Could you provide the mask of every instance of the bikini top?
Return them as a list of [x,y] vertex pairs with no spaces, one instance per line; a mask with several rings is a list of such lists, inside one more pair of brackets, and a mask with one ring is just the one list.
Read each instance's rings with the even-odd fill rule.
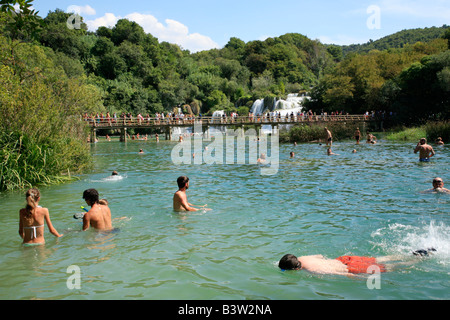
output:
[[[33,230],[31,235],[31,239],[35,239],[37,237],[36,232],[36,228],[44,227],[44,225],[38,225],[40,226],[36,226],[24,227],[24,229],[31,229]],[[41,206],[37,206],[40,207],[41,209]]]

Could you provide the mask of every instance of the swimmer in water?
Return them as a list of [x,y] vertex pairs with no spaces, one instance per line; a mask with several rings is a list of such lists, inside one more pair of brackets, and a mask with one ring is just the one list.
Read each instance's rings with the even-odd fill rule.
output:
[[54,236],[59,237],[63,236],[53,227],[50,217],[48,209],[40,206],[39,207],[40,195],[39,189],[31,188],[26,193],[27,206],[19,211],[19,234],[23,240],[23,244],[45,244],[44,233],[44,221],[46,222],[49,230]]
[[259,156],[261,157],[257,159],[257,163],[263,163],[267,160],[265,159],[266,157],[264,153],[263,153]]
[[444,187],[444,183],[442,178],[438,177],[435,177],[432,182],[433,188],[424,191],[421,193],[443,193],[450,194],[450,190],[445,188]]
[[[195,208],[193,204],[190,204],[187,200],[186,190],[189,188],[189,178],[185,176],[180,176],[177,180],[178,187],[178,191],[174,194],[173,201],[173,210],[178,212],[189,211],[196,211],[200,210],[199,208]],[[205,210],[210,210],[205,208],[203,208],[207,206],[205,205],[200,207]]]
[[98,191],[95,189],[88,189],[83,192],[83,198],[86,202],[92,208],[84,214],[83,219],[83,231],[87,230],[91,226],[98,230],[112,230],[111,212],[108,206],[100,204]]
[[425,138],[421,138],[419,142],[414,150],[414,154],[415,153],[419,152],[419,161],[424,162],[429,162],[431,157],[435,155],[435,152],[431,146],[427,144],[427,142]]
[[327,154],[328,156],[333,155],[338,155],[340,154],[336,154],[332,152],[331,148],[330,146],[327,150]]
[[304,270],[318,274],[349,275],[372,273],[373,271],[372,267],[378,268],[379,272],[384,272],[393,271],[395,267],[401,266],[410,265],[416,262],[418,256],[428,256],[433,251],[437,251],[433,248],[425,250],[418,250],[413,252],[413,256],[407,258],[403,256],[387,256],[375,258],[373,257],[349,256],[342,256],[334,259],[326,258],[322,255],[316,255],[297,257],[295,255],[289,254],[284,255],[280,260],[278,265],[281,270]]

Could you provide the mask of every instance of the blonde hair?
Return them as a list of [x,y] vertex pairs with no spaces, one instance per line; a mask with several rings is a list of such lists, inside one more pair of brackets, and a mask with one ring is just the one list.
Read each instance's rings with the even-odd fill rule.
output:
[[35,188],[30,188],[32,189],[27,190],[26,195],[26,203],[27,201],[26,208],[27,214],[30,215],[32,214],[37,206],[38,199],[40,198],[40,192],[39,190]]
[[100,205],[104,205],[108,206],[109,203],[108,202],[106,199],[100,199],[99,202]]

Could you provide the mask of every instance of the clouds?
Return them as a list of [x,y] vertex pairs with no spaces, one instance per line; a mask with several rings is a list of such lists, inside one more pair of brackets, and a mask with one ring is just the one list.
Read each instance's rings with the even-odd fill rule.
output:
[[[159,41],[164,41],[180,45],[183,49],[187,49],[192,52],[196,52],[204,50],[208,50],[214,48],[219,48],[219,45],[209,37],[198,33],[190,33],[188,27],[178,21],[167,19],[163,23],[159,22],[157,18],[149,14],[145,14],[134,12],[123,17],[110,13],[106,13],[102,16],[91,20],[85,18],[85,23],[87,24],[90,31],[95,31],[101,26],[112,27],[122,18],[135,22],[142,26],[145,32],[149,33],[158,38]],[[83,13],[88,14],[93,11],[95,15],[95,10],[88,6],[83,7],[71,6],[73,10],[80,10],[80,12],[72,11],[81,14]]]
[[88,5],[83,6],[73,5],[72,5],[67,8],[67,12],[70,13],[75,13],[79,15],[95,15],[96,13],[95,9]]

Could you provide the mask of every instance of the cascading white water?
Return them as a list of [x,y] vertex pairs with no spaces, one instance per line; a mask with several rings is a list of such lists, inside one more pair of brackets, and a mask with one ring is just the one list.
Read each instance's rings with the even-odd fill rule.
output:
[[[223,110],[213,111],[212,117],[213,123],[221,123],[221,119],[222,120],[225,113]],[[214,135],[214,132],[219,132],[223,134],[225,134],[227,130],[228,129],[224,126],[212,126],[207,130],[209,130],[209,134]]]
[[263,113],[264,111],[264,99],[257,99],[253,104],[250,110],[251,113],[255,115],[258,115]]
[[[281,100],[274,99],[274,103],[271,111],[275,111],[282,116],[293,113],[295,114],[301,112],[303,103],[307,96],[300,96],[300,98],[296,92],[292,94],[288,94],[286,100],[280,99]],[[264,99],[257,99],[253,104],[250,110],[251,113],[255,115],[263,114],[265,110],[264,107]]]

